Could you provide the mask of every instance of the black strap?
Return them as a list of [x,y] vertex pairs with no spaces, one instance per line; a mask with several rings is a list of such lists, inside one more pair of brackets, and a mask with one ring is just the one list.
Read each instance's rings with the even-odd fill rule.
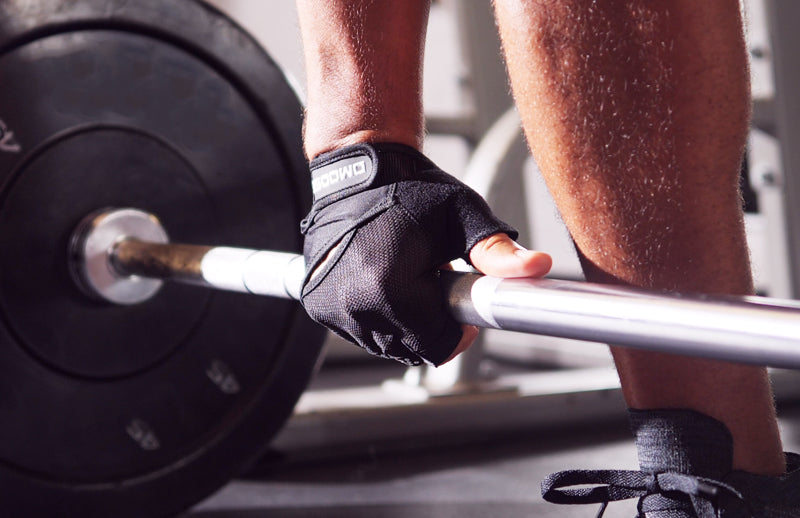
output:
[[542,496],[547,501],[560,504],[583,504],[598,503],[602,505],[596,518],[602,517],[608,503],[633,498],[641,498],[649,495],[669,493],[679,493],[689,497],[699,518],[716,518],[712,502],[723,490],[743,501],[742,496],[735,488],[716,480],[673,472],[655,473],[624,470],[570,470],[551,474],[542,483]]

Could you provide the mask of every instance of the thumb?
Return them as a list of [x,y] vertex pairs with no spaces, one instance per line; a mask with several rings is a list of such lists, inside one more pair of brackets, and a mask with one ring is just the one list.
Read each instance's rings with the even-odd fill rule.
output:
[[552,265],[552,259],[548,254],[540,252],[528,250],[518,244],[506,234],[498,233],[479,241],[470,252],[470,260],[474,267],[486,275],[498,277],[542,277],[549,271]]

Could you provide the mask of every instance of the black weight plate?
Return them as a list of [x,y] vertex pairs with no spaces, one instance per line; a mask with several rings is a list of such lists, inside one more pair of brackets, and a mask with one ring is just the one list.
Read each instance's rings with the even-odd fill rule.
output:
[[82,216],[103,207],[135,207],[157,214],[174,242],[301,251],[298,223],[311,200],[301,145],[301,107],[279,69],[246,33],[217,11],[195,0],[3,0],[0,5],[0,250],[0,416],[0,500],[5,516],[143,517],[168,515],[184,509],[225,483],[256,457],[285,421],[313,371],[323,334],[294,302],[166,284],[153,300],[127,308],[95,302],[82,295],[70,278],[66,260],[69,237]]

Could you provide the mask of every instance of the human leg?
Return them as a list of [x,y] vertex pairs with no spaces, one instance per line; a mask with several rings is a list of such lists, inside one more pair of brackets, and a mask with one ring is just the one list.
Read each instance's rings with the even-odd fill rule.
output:
[[[588,280],[681,291],[740,294],[752,292],[738,185],[738,172],[747,130],[749,110],[749,84],[738,2],[734,0],[653,2],[646,0],[611,2],[496,0],[496,9],[514,93],[529,143],[578,249]],[[695,410],[723,422],[733,435],[733,467],[755,473],[778,475],[785,470],[769,383],[765,369],[616,348],[612,350],[627,402],[633,409],[682,408]]]

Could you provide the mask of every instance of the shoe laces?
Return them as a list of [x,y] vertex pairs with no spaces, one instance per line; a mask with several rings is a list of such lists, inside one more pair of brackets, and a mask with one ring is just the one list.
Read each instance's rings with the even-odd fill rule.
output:
[[723,491],[742,501],[742,495],[733,487],[717,480],[673,472],[651,473],[641,471],[619,470],[568,470],[549,475],[542,483],[542,495],[546,501],[559,504],[586,504],[597,503],[602,504],[596,518],[602,518],[608,503],[633,498],[639,498],[637,518],[643,518],[642,502],[646,496],[653,495],[682,494],[689,498],[698,518],[719,518],[713,503]]

